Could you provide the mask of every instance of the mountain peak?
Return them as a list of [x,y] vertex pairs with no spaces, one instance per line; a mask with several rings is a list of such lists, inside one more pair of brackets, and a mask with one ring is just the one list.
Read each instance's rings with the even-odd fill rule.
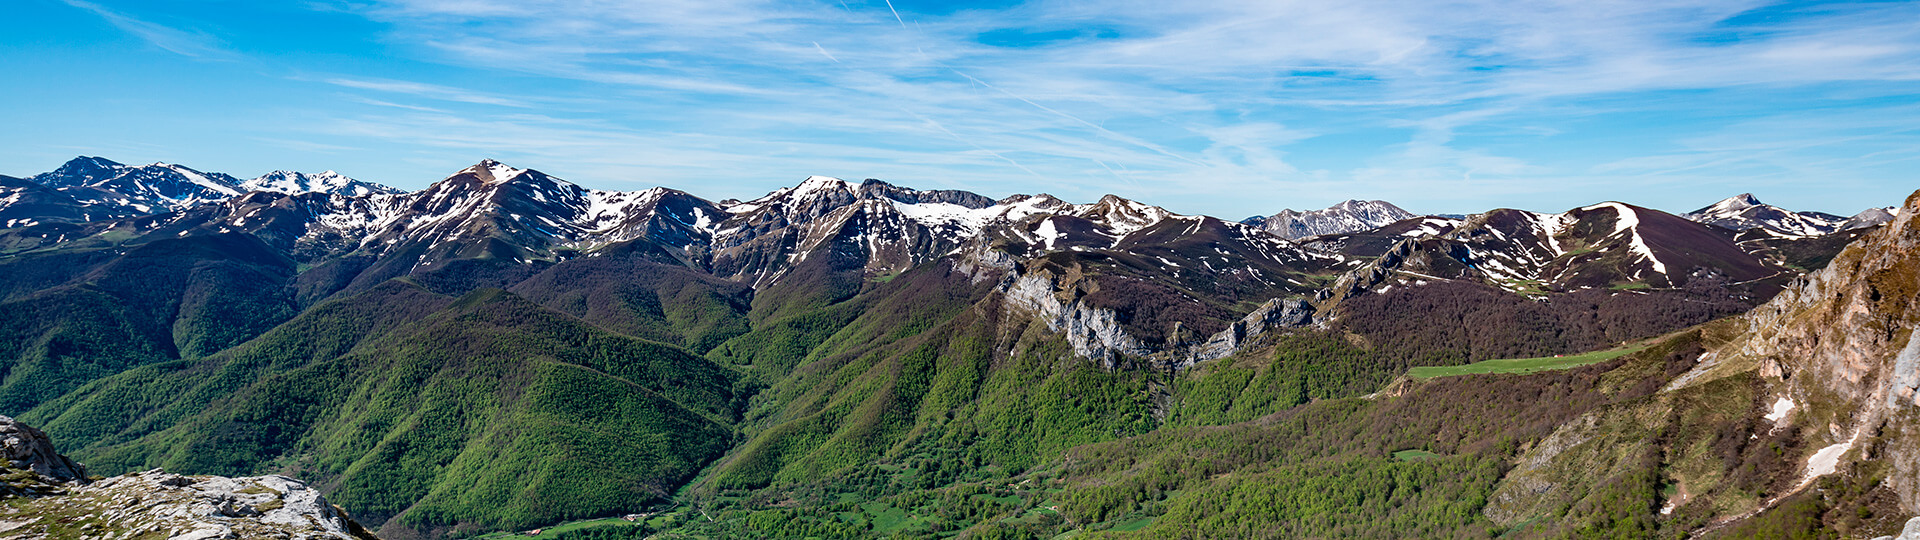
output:
[[1416,216],[1386,201],[1352,199],[1331,206],[1323,210],[1301,211],[1285,209],[1273,215],[1258,220],[1250,218],[1241,222],[1260,227],[1279,236],[1295,240],[1312,236],[1353,232],[1376,228]]
[[108,168],[123,167],[123,164],[102,157],[90,156],[78,156],[64,163],[60,169],[66,169],[70,167],[103,168]]
[[804,196],[816,192],[848,189],[852,188],[850,182],[834,177],[814,175],[808,177],[793,189],[793,196]]
[[85,185],[115,176],[127,166],[105,158],[88,156],[78,156],[64,163],[54,171],[37,175],[32,178],[37,182],[54,188]]
[[527,171],[512,167],[490,158],[487,158],[472,166],[462,170],[459,174],[472,173],[485,183],[496,183],[505,182]]
[[1774,232],[1795,236],[1813,236],[1834,232],[1845,218],[1813,212],[1795,212],[1763,203],[1750,193],[1742,193],[1717,202],[1712,205],[1681,215],[1683,218],[1739,231],[1757,228],[1763,228]]
[[396,193],[400,191],[383,185],[360,181],[331,170],[313,174],[309,174],[285,170],[275,170],[253,179],[241,182],[241,187],[248,191],[268,191],[292,194],[311,193],[329,193],[353,197],[363,196],[378,193]]

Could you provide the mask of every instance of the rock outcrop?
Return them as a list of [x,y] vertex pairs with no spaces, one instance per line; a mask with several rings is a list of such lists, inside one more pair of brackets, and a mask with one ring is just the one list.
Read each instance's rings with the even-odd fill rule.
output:
[[49,438],[39,430],[16,421],[10,417],[0,416],[0,457],[4,457],[6,468],[12,471],[28,471],[38,476],[38,481],[49,484],[84,482],[88,476],[84,466],[56,452]]
[[1851,244],[1825,268],[1807,275],[1770,302],[1747,315],[1745,335],[1718,351],[1717,373],[1695,379],[1702,381],[1750,369],[1777,383],[1782,398],[1804,405],[1806,413],[1796,421],[1810,428],[1809,441],[1840,456],[1842,463],[1868,457],[1856,442],[1876,441],[1885,451],[1871,457],[1892,466],[1887,481],[1907,512],[1920,513],[1920,406],[1920,309],[1920,220],[1914,220],[1914,210],[1920,209],[1920,192],[1909,198],[1894,220]]
[[28,540],[76,538],[164,538],[175,540],[252,539],[313,540],[378,540],[314,489],[294,479],[278,475],[242,478],[177,475],[159,469],[96,480],[88,478],[85,467],[54,451],[53,444],[43,432],[0,415],[0,450],[6,458],[5,486],[0,489],[0,537]]

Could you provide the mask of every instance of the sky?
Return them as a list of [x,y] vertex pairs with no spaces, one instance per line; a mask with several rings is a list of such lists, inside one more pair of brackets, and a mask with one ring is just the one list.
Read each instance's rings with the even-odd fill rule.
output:
[[812,175],[880,179],[920,189],[965,189],[993,197],[1042,192],[1085,203],[1110,192],[1184,213],[1233,218],[1328,206],[1346,199],[1384,199],[1419,213],[1469,213],[1503,206],[1552,212],[1612,199],[1682,213],[1744,191],[1779,206],[1848,215],[1870,206],[1896,205],[1920,183],[1920,2],[1791,3],[1703,0],[1169,2],[1165,1],[345,0],[6,0],[0,14],[0,174],[30,176],[82,154],[139,164],[161,161],[247,178],[273,170],[331,171],[414,190],[488,157],[599,189],[679,188],[709,199],[750,199]]

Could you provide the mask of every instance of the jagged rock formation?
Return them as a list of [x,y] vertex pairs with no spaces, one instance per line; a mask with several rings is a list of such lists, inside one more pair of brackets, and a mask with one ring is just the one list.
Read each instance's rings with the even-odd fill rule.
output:
[[368,540],[375,538],[312,488],[285,476],[235,478],[175,475],[157,469],[108,478],[73,489],[66,495],[33,499],[17,507],[18,512],[0,516],[0,529],[18,538],[116,537],[137,538],[156,534],[174,540],[253,539],[320,540],[345,539]]
[[83,481],[88,477],[85,467],[56,452],[50,440],[43,432],[5,416],[0,416],[0,457],[4,457],[6,467],[13,470],[30,472],[40,477],[41,481],[49,483],[61,483]]
[[0,450],[6,458],[4,484],[0,491],[0,536],[29,540],[73,538],[167,538],[174,540],[248,539],[320,540],[324,539],[375,540],[373,536],[326,500],[317,490],[284,475],[241,478],[173,475],[157,469],[103,479],[87,477],[85,467],[56,452],[48,436],[34,428],[0,415]]

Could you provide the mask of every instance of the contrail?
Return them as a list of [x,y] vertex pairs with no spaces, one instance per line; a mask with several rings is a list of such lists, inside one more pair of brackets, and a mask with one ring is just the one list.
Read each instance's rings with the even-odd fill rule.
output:
[[1114,169],[1102,160],[1098,159],[1094,159],[1095,162],[1099,164],[1112,175],[1119,180],[1130,183],[1130,181],[1117,173]]
[[897,11],[891,3],[891,0],[884,0],[889,8],[890,12],[894,15],[902,28],[906,28],[904,21],[900,16]]
[[1004,161],[1038,178],[1045,180],[1047,177],[1043,176],[1012,159],[977,144],[955,133],[936,121],[904,108],[899,108],[904,112],[923,121],[957,140]]
[[1205,163],[1177,154],[1158,146],[1126,136],[1066,113],[1045,106],[1023,97],[1004,90],[949,66],[942,66],[971,81],[1028,104],[1042,110],[1076,122],[1121,141],[1145,148],[1169,157],[1197,165],[1205,166]]
[[816,42],[812,42],[818,52],[824,56],[837,63],[841,63],[838,59],[826,51],[821,45]]

